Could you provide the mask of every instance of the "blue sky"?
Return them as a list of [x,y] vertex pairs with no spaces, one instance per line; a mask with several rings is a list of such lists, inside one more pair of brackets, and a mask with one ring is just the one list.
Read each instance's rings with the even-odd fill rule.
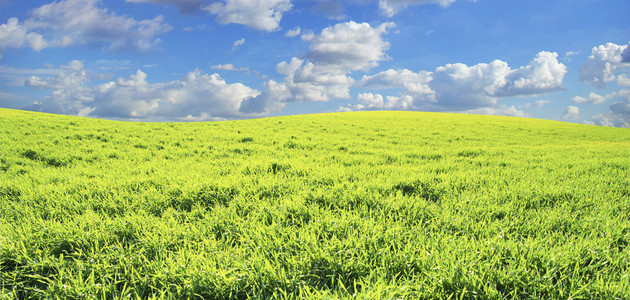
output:
[[560,0],[554,1],[478,0],[120,0],[107,1],[85,0],[30,1],[0,0],[0,107],[14,108],[102,118],[145,121],[197,121],[234,119],[323,112],[370,110],[410,110],[470,113],[530,117],[609,126],[630,127],[630,2],[626,0]]

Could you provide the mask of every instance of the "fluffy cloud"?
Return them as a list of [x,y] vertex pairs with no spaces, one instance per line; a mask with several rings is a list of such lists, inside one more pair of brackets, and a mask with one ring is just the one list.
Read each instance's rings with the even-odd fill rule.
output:
[[496,107],[486,107],[468,110],[463,113],[473,114],[492,115],[505,116],[524,117],[527,115],[523,111],[519,110],[514,106],[500,105]]
[[387,58],[385,53],[389,48],[390,45],[382,39],[381,35],[387,32],[388,29],[394,27],[394,23],[384,23],[375,28],[366,23],[356,23],[351,21],[344,23],[339,23],[334,26],[323,29],[320,35],[303,35],[302,38],[310,43],[309,50],[306,57],[311,61],[328,68],[333,67],[344,70],[361,70],[366,71],[373,67],[377,66],[378,62]]
[[606,97],[604,96],[599,95],[595,93],[591,92],[587,98],[576,96],[572,99],[572,102],[577,103],[583,103],[600,104],[606,101]]
[[410,5],[440,4],[441,6],[446,7],[457,0],[379,0],[379,7],[381,14],[388,17],[392,17],[401,10],[405,8]]
[[504,85],[492,93],[497,96],[506,96],[523,95],[538,94],[562,89],[562,83],[566,70],[566,66],[558,62],[557,57],[557,53],[542,51],[537,54],[535,58],[530,61],[528,65],[512,71],[505,77],[506,81]]
[[372,110],[405,110],[411,108],[413,105],[413,98],[407,95],[401,96],[400,97],[394,96],[388,96],[384,97],[380,94],[366,93],[358,94],[355,104],[339,109],[342,111]]
[[561,117],[566,120],[576,120],[579,118],[579,114],[580,112],[579,107],[573,106],[568,106],[565,110]]
[[222,0],[224,1],[215,2],[202,7],[202,9],[212,14],[216,15],[217,22],[224,24],[234,23],[244,25],[258,30],[273,31],[279,28],[279,24],[282,18],[282,14],[290,10],[292,5],[290,0]]
[[393,27],[394,23],[384,23],[377,27],[373,27],[366,23],[356,23],[351,21],[324,28],[320,35],[310,34],[303,34],[301,38],[309,43],[309,50],[304,59],[294,57],[290,62],[280,62],[276,68],[278,72],[286,76],[283,83],[287,86],[293,96],[289,99],[296,101],[328,101],[332,98],[346,99],[350,98],[349,90],[354,81],[349,75],[353,71],[361,70],[366,71],[378,65],[380,61],[387,59],[385,52],[389,49],[389,43],[383,40],[382,36],[389,28]]
[[[602,103],[606,100],[610,99],[614,100],[609,107],[610,111],[604,114],[600,114],[593,116],[591,121],[584,121],[585,124],[596,124],[604,126],[630,127],[630,89],[620,89],[622,90],[612,92],[603,96],[591,93],[588,98],[584,98],[577,96],[574,98],[574,102],[579,103],[593,103],[598,104]],[[575,101],[577,97],[577,101]]]
[[496,105],[500,97],[539,94],[561,89],[564,76],[566,72],[566,67],[557,61],[557,54],[543,51],[537,54],[528,65],[512,70],[505,61],[496,60],[488,64],[483,63],[468,67],[463,64],[448,64],[443,67],[438,67],[432,74],[433,80],[428,84],[436,93],[437,102],[439,106],[464,109],[472,109],[476,107],[490,107]]
[[607,82],[615,81],[618,77],[615,75],[630,69],[630,61],[628,58],[630,50],[628,50],[630,44],[622,46],[610,43],[592,48],[592,53],[588,58],[586,62],[581,65],[579,72],[580,72],[579,79],[581,81],[590,82],[595,86],[599,88],[605,88]]
[[132,18],[117,15],[103,8],[97,7],[99,0],[65,0],[43,5],[32,12],[33,17],[39,25],[47,29],[51,29],[64,40],[64,44],[104,44],[109,50],[134,50],[145,51],[156,47],[161,41],[155,37],[171,30],[171,26],[163,23],[163,17],[159,16],[153,19],[139,21]]
[[[627,74],[621,74],[617,76],[617,85],[622,86],[630,86],[630,76]],[[626,48],[629,49],[630,49],[630,47]],[[630,52],[629,50],[628,52]]]
[[301,34],[301,28],[299,27],[297,27],[291,30],[288,30],[285,35],[285,37],[295,37]]
[[7,48],[21,48],[28,47],[35,51],[39,51],[45,48],[49,45],[42,35],[31,31],[30,27],[35,25],[33,24],[20,24],[17,18],[9,18],[6,24],[0,25],[0,59],[2,56],[2,52]]
[[[54,76],[43,78],[32,76],[27,79],[25,83],[29,87],[54,90],[50,95],[32,104],[28,109],[56,113],[89,116],[121,118],[137,118],[160,117],[168,119],[182,119],[195,120],[221,118],[234,118],[263,115],[269,110],[254,111],[240,108],[243,104],[251,106],[249,100],[260,96],[260,92],[239,83],[229,84],[217,74],[206,74],[198,70],[187,73],[178,80],[154,84],[147,82],[147,74],[139,70],[125,79],[121,78],[91,87],[89,78],[80,62],[74,61],[64,67],[62,72]],[[274,87],[267,83],[265,91],[273,91]],[[267,109],[278,108],[270,105]]]
[[268,112],[281,110],[284,106],[284,101],[292,96],[286,85],[277,83],[271,79],[264,84],[263,92],[258,96],[246,98],[241,104],[239,110],[240,113],[249,114],[260,115]]
[[[10,18],[6,24],[0,25],[0,55],[7,47],[18,48],[28,47],[36,51],[49,47],[65,47],[75,44],[103,45],[110,50],[126,50],[145,51],[155,47],[161,42],[156,36],[170,31],[172,27],[163,23],[163,18],[159,16],[150,20],[138,20],[117,15],[105,9],[97,7],[99,0],[63,0],[44,5],[32,11],[32,17],[21,24],[16,18]],[[48,35],[48,42],[39,31]]]
[[[497,114],[523,117],[524,113],[514,108],[498,105],[498,101],[504,97],[547,93],[551,91],[562,89],[562,83],[567,67],[558,62],[556,53],[541,51],[527,65],[516,69],[511,69],[506,62],[496,60],[488,64],[482,63],[471,66],[459,63],[442,66],[437,68],[432,72],[424,71],[414,72],[406,69],[400,70],[388,70],[369,76],[364,76],[361,80],[356,82],[355,86],[363,88],[384,90],[391,89],[403,89],[399,93],[398,99],[406,99],[401,102],[387,101],[387,97],[382,101],[372,101],[366,104],[364,99],[358,98],[355,106],[348,106],[348,109],[375,109],[379,104],[388,109],[393,108],[391,103],[403,103],[397,109],[431,110],[438,111],[459,111],[486,114]],[[543,105],[547,102],[540,102],[535,105]],[[380,100],[377,95],[376,100]]]

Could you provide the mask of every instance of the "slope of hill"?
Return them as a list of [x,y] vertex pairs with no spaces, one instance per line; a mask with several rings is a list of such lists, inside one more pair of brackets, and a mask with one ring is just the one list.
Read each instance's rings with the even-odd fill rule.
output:
[[520,118],[413,112],[368,112],[306,115],[238,121],[195,123],[128,123],[0,109],[0,298],[59,298],[166,297],[216,299],[239,298],[352,298],[375,299],[398,298],[630,298],[630,130]]

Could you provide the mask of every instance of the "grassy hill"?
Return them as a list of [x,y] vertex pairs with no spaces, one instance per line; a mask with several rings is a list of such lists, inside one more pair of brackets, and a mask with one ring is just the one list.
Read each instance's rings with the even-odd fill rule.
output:
[[415,112],[366,112],[307,115],[238,121],[195,123],[130,123],[0,109],[0,298],[202,298],[206,299],[251,298],[344,298],[375,299],[398,298],[570,298],[577,299],[630,298],[630,130],[519,118]]

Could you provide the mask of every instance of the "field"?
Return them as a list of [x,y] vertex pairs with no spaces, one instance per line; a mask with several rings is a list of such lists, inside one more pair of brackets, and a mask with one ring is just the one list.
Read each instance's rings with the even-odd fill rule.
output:
[[191,123],[129,123],[0,109],[0,299],[25,298],[67,298],[82,299],[141,298],[242,299],[246,298],[369,299],[515,298],[524,299],[630,299],[630,130],[521,118],[413,112],[367,112],[306,115],[238,121]]

